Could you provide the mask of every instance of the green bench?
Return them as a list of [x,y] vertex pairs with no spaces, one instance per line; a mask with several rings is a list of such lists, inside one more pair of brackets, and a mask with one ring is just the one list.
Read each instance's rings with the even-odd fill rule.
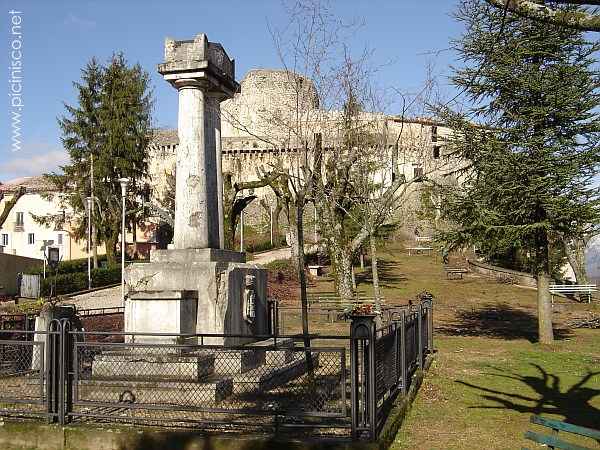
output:
[[[592,450],[592,448],[570,443],[559,438],[558,433],[561,432],[582,436],[593,439],[600,443],[600,430],[596,430],[567,423],[561,421],[553,420],[534,415],[530,418],[531,423],[543,426],[551,429],[550,434],[546,434],[530,431],[525,432],[525,438],[532,441],[546,446],[551,449],[576,450]],[[522,450],[529,450],[523,446]]]

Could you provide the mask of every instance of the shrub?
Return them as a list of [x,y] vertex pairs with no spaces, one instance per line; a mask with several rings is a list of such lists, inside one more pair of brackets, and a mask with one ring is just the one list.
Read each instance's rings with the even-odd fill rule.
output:
[[[69,294],[88,289],[88,284],[87,271],[83,272],[65,273],[54,276],[48,277],[42,281],[41,286],[42,295],[46,296],[50,295],[51,288],[53,281],[55,284],[55,295],[60,295]],[[92,269],[91,273],[92,283],[92,287],[101,287],[106,286],[120,282],[121,278],[121,270],[119,266],[114,268],[106,268]]]
[[286,246],[285,240],[278,242],[274,242],[272,246],[270,240],[263,240],[261,241],[254,241],[248,242],[245,246],[245,251],[251,253],[255,253],[269,250]]
[[[68,274],[80,272],[87,272],[87,267],[88,262],[87,258],[81,258],[65,261],[60,262],[57,269],[57,274]],[[43,274],[43,267],[39,267],[26,270],[25,273],[30,274]],[[105,262],[107,259],[106,255],[98,255],[98,259],[99,263]],[[47,275],[50,271],[47,266],[46,268]]]
[[291,259],[287,259],[283,260],[276,260],[269,263],[264,266],[278,279],[298,280],[296,268],[294,261]]

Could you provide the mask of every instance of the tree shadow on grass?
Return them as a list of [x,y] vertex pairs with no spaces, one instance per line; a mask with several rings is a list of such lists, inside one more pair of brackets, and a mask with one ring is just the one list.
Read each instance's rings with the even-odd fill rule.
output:
[[[435,332],[451,336],[479,336],[505,339],[509,340],[518,339],[526,339],[533,343],[538,341],[538,323],[537,316],[525,310],[515,308],[505,303],[490,305],[485,305],[479,309],[473,308],[469,310],[465,309],[456,311],[456,319],[452,322],[436,327]],[[572,332],[567,329],[554,329],[555,339],[564,339],[571,336]]]
[[[503,378],[520,382],[526,385],[538,394],[529,396],[521,393],[506,392],[458,380],[455,382],[484,393],[480,396],[489,401],[497,403],[497,405],[486,405],[474,406],[470,408],[491,409],[510,409],[522,413],[527,413],[539,415],[548,414],[555,414],[563,416],[566,422],[577,425],[597,429],[600,423],[600,410],[590,403],[596,396],[600,396],[600,390],[585,385],[594,378],[600,376],[600,371],[592,372],[588,370],[587,374],[565,391],[561,387],[561,381],[558,376],[550,374],[537,364],[531,364],[537,369],[538,375],[521,375],[514,372],[507,374],[505,369],[491,367],[496,371],[505,373],[489,373],[488,376]],[[515,390],[523,391],[519,385]]]
[[[400,263],[383,259],[378,261],[377,267],[378,269],[379,282],[380,286],[390,288],[396,287],[401,281],[406,281],[408,278],[403,274],[399,273]],[[356,281],[357,285],[365,283],[372,285],[372,270],[370,266],[367,266],[365,271],[356,275]]]

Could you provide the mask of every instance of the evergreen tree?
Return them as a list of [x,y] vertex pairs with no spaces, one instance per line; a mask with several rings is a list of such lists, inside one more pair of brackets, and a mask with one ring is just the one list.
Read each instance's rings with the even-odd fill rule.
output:
[[[102,66],[93,58],[82,71],[82,81],[73,83],[78,93],[78,106],[65,105],[66,115],[58,119],[62,133],[62,142],[70,157],[70,164],[61,167],[62,173],[53,173],[45,175],[63,192],[63,202],[73,210],[76,218],[75,236],[80,238],[86,235],[85,197],[90,195],[91,188],[90,166],[93,158],[94,205],[93,220],[99,243],[105,243],[108,263],[113,266],[116,262],[115,255],[120,230],[121,216],[121,189],[118,179],[125,177],[131,179],[129,199],[138,200],[146,193],[145,178],[147,174],[147,147],[151,138],[151,119],[152,99],[149,87],[149,75],[138,64],[130,68],[122,54],[115,54],[106,66]],[[138,208],[134,202],[130,200],[127,206],[129,224],[135,225]]]
[[448,144],[456,154],[470,162],[463,175],[463,189],[446,192],[443,214],[457,226],[440,236],[452,245],[476,244],[490,251],[500,252],[517,248],[529,253],[538,283],[538,317],[540,343],[553,342],[549,288],[549,276],[553,269],[551,258],[553,243],[577,233],[583,223],[597,223],[599,219],[599,190],[592,187],[592,179],[600,164],[600,121],[597,113],[600,100],[597,89],[599,79],[593,56],[600,46],[587,41],[581,32],[552,24],[504,14],[482,0],[464,0],[459,8],[456,17],[466,25],[466,33],[454,44],[465,66],[455,71],[453,81],[465,94],[472,107],[467,115],[456,113],[445,107],[438,107],[439,114],[456,131]]

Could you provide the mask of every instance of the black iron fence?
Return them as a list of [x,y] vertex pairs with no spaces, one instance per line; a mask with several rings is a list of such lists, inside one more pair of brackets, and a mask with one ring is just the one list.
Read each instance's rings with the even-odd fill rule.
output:
[[[75,331],[68,320],[52,320],[47,331],[0,331],[0,416],[37,418],[60,423],[106,423],[199,428],[224,432],[243,431],[307,433],[334,438],[375,439],[386,416],[387,408],[398,394],[405,392],[416,369],[423,366],[423,358],[431,349],[431,303],[426,302],[401,314],[399,319],[377,330],[373,316],[353,316],[349,336],[311,335],[308,344],[302,335],[281,336],[276,333],[255,337],[215,334],[191,334],[187,335]],[[236,345],[224,345],[225,338]]]

